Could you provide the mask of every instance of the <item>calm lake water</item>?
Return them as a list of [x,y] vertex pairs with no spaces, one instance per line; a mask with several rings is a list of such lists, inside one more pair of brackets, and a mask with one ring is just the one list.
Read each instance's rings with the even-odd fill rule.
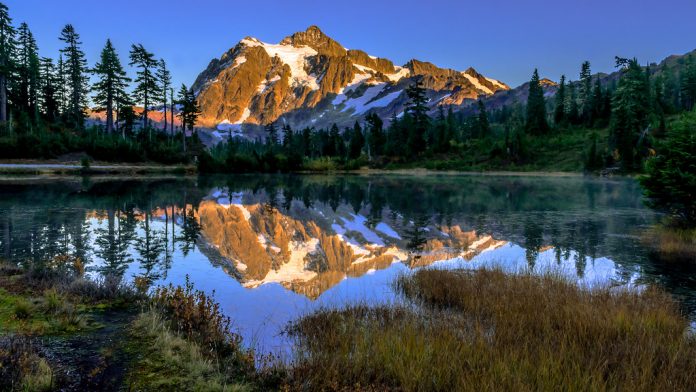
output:
[[85,259],[90,275],[117,274],[130,282],[138,278],[153,285],[182,284],[188,276],[196,287],[214,295],[247,343],[263,351],[282,352],[289,344],[280,332],[293,319],[319,308],[340,306],[351,303],[388,303],[401,300],[391,287],[394,277],[417,268],[475,268],[494,265],[513,271],[554,269],[585,285],[634,286],[656,282],[680,299],[686,313],[696,315],[696,270],[652,261],[638,236],[659,218],[643,205],[639,186],[634,180],[546,177],[451,175],[404,176],[253,176],[125,180],[104,179],[0,180],[0,257],[18,262],[41,262],[66,252]]

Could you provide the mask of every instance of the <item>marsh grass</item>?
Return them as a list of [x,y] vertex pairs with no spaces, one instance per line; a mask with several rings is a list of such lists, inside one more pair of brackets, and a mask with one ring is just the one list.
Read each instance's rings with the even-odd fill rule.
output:
[[47,361],[39,355],[35,346],[29,338],[13,335],[0,337],[0,390],[48,391],[53,387],[54,375]]
[[252,389],[243,383],[230,382],[217,362],[205,353],[205,348],[171,331],[168,321],[157,310],[151,310],[140,314],[133,324],[131,334],[135,346],[132,350],[135,355],[139,357],[127,378],[128,387],[132,390],[164,391],[168,390],[213,391],[244,391]]
[[297,351],[290,384],[299,389],[314,390],[587,390],[693,390],[696,371],[696,339],[686,333],[688,322],[679,312],[677,305],[668,295],[649,287],[642,290],[618,290],[607,287],[583,288],[556,275],[508,274],[499,270],[449,271],[425,269],[398,279],[396,285],[408,301],[405,305],[386,307],[356,306],[341,310],[325,310],[306,317],[290,327],[289,332],[297,338]]
[[642,233],[641,238],[642,242],[650,247],[659,258],[664,261],[691,262],[696,264],[696,228],[682,228],[670,225],[657,225]]

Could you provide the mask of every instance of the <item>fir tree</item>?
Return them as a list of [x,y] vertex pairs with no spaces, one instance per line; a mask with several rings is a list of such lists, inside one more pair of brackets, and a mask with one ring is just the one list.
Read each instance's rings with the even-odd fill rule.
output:
[[408,129],[407,147],[410,154],[418,154],[426,149],[424,135],[427,131],[430,119],[427,114],[427,99],[425,95],[425,88],[420,77],[415,83],[408,87],[406,91],[409,101],[405,109],[411,123]]
[[360,157],[363,148],[365,143],[365,139],[360,124],[356,121],[354,125],[349,143],[348,154],[349,159],[356,159]]
[[567,122],[566,113],[566,79],[565,75],[562,75],[560,81],[559,87],[555,97],[556,102],[554,112],[554,122],[556,126],[562,126]]
[[194,94],[183,83],[176,98],[178,98],[176,103],[180,105],[180,109],[178,115],[182,124],[182,136],[183,150],[186,151],[186,132],[187,126],[192,132],[193,130],[201,111]]
[[539,135],[548,134],[549,128],[546,117],[546,105],[543,90],[541,86],[537,69],[535,69],[529,84],[529,94],[527,104],[526,129],[527,132],[532,135]]
[[137,45],[133,44],[130,53],[130,61],[129,65],[134,66],[138,68],[136,82],[136,86],[133,95],[136,101],[143,104],[143,129],[148,129],[148,138],[151,139],[151,130],[149,130],[149,120],[148,116],[149,108],[152,103],[156,98],[157,84],[155,72],[158,63],[155,59],[153,54],[147,51],[141,43]]
[[40,78],[42,83],[41,90],[41,98],[43,110],[43,115],[48,122],[55,122],[59,115],[59,103],[56,96],[57,92],[58,79],[53,61],[51,58],[44,58],[41,59],[41,74]]
[[159,87],[159,97],[163,105],[163,117],[164,121],[163,128],[166,133],[167,130],[167,94],[170,89],[172,83],[172,79],[171,72],[167,69],[166,62],[162,59],[160,59],[158,65],[156,76],[158,81]]
[[382,155],[385,142],[386,142],[385,137],[383,130],[383,122],[379,116],[374,113],[370,113],[366,118],[367,123],[368,127],[368,154],[370,158]]
[[13,54],[16,46],[15,37],[15,30],[12,24],[12,20],[9,15],[8,8],[5,4],[0,3],[0,125],[8,120],[8,86],[12,76],[13,68]]
[[40,68],[37,45],[32,33],[26,23],[22,23],[18,29],[17,38],[17,55],[16,67],[17,75],[16,82],[17,86],[13,90],[15,97],[13,101],[17,106],[20,112],[31,116],[34,123],[38,122],[39,108],[40,80]]
[[592,100],[592,79],[590,65],[590,61],[586,61],[581,64],[580,79],[580,86],[579,95],[581,118],[584,123],[587,124],[591,123],[593,105]]
[[620,80],[612,101],[612,127],[611,131],[612,143],[619,153],[623,170],[628,171],[635,169],[635,144],[647,124],[649,103],[646,96],[646,81],[644,72],[636,59],[629,60],[617,59],[617,64],[623,67]]
[[477,123],[479,131],[479,137],[486,137],[491,134],[491,130],[487,112],[484,104],[482,100],[478,100],[478,114]]
[[265,126],[266,135],[266,143],[270,148],[274,148],[278,143],[278,132],[275,123],[270,123]]
[[93,87],[96,94],[93,98],[95,103],[106,111],[106,130],[108,134],[114,132],[113,115],[115,108],[115,102],[118,97],[126,96],[125,89],[130,80],[126,75],[119,58],[110,40],[107,40],[106,44],[101,53],[100,60],[92,71],[99,79]]
[[292,143],[292,140],[293,132],[289,124],[286,124],[282,127],[283,133],[282,145],[285,150],[289,149]]
[[87,86],[88,79],[86,75],[87,71],[87,64],[84,53],[81,49],[81,44],[80,37],[77,33],[72,25],[68,24],[62,29],[60,40],[65,43],[65,47],[60,51],[65,57],[65,73],[67,90],[66,97],[67,102],[65,115],[68,123],[78,129],[84,128],[84,107],[86,106]]

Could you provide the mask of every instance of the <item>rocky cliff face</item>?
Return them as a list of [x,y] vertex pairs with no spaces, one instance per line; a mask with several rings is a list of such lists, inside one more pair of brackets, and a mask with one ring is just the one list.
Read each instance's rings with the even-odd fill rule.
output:
[[223,130],[240,129],[242,124],[262,125],[281,120],[297,126],[324,126],[332,123],[349,124],[374,111],[385,118],[400,114],[406,101],[404,90],[417,78],[423,79],[433,109],[440,105],[457,105],[510,88],[499,81],[485,77],[471,67],[463,72],[440,68],[430,63],[412,60],[402,67],[394,65],[390,60],[371,56],[360,50],[347,49],[324,33],[315,25],[304,31],[290,35],[277,44],[265,43],[251,37],[245,38],[219,58],[211,61],[206,70],[199,75],[193,86],[202,108],[201,124]]

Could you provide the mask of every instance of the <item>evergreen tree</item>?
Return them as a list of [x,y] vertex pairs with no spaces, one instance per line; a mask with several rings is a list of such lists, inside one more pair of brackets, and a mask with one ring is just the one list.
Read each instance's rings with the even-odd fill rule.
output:
[[158,63],[155,59],[153,54],[147,51],[141,43],[137,45],[133,44],[130,53],[130,61],[129,65],[138,68],[135,89],[133,93],[135,100],[143,105],[143,129],[148,129],[148,138],[151,139],[151,130],[149,130],[149,120],[148,116],[149,108],[152,103],[156,98],[158,90],[155,72]]
[[194,127],[201,112],[195,96],[192,91],[182,84],[178,94],[178,98],[177,102],[181,107],[179,114],[178,114],[181,120],[184,133],[187,128],[193,132]]
[[84,52],[81,49],[81,44],[80,37],[77,33],[72,25],[68,24],[62,29],[60,40],[65,43],[65,47],[60,51],[65,57],[65,74],[67,91],[66,94],[66,110],[64,114],[69,125],[73,126],[77,129],[82,129],[84,126],[84,122],[87,91],[87,85],[88,79],[86,75],[87,71],[87,64]]
[[368,154],[370,158],[382,155],[385,142],[386,142],[383,127],[383,122],[377,114],[371,113],[366,118],[368,129]]
[[293,132],[289,124],[286,124],[282,126],[283,134],[282,145],[285,150],[289,149],[292,143],[292,140]]
[[58,79],[53,61],[51,58],[44,58],[41,59],[41,74],[40,79],[42,83],[41,90],[41,98],[43,110],[43,114],[46,120],[51,123],[56,121],[59,115],[59,103],[57,99],[57,89]]
[[484,104],[482,100],[478,100],[478,114],[477,123],[479,131],[479,137],[488,137],[491,133],[491,129],[489,121],[487,112]]
[[691,55],[687,57],[680,77],[681,103],[684,110],[691,110],[696,103],[696,63]]
[[266,136],[266,143],[270,148],[274,148],[278,143],[279,142],[278,133],[275,123],[270,123],[265,126]]
[[590,65],[590,61],[586,61],[581,64],[579,97],[580,105],[580,115],[582,120],[585,124],[589,124],[591,122],[593,105],[592,100],[592,79]]
[[529,84],[529,94],[527,102],[526,131],[532,135],[543,135],[548,133],[549,129],[546,117],[546,105],[543,90],[541,86],[537,69],[535,69]]
[[690,112],[682,115],[667,133],[667,136],[662,144],[658,146],[659,154],[647,162],[647,176],[641,179],[641,183],[652,207],[666,212],[676,219],[678,224],[690,227],[696,227],[696,173],[693,168],[696,168],[696,113]]
[[425,90],[421,78],[418,78],[415,83],[408,87],[406,91],[409,101],[405,109],[410,123],[408,129],[407,148],[409,154],[418,154],[425,150],[426,146],[425,144],[424,135],[427,131],[430,120],[427,114],[428,109],[426,105],[428,100],[425,95]]
[[13,56],[16,44],[15,39],[15,30],[12,24],[12,20],[9,15],[8,8],[5,4],[0,3],[0,124],[5,123],[8,119],[8,86],[12,76],[13,68]]
[[39,108],[38,110],[40,83],[40,69],[37,45],[32,33],[26,23],[22,23],[17,32],[17,55],[16,70],[17,70],[16,87],[12,89],[15,96],[13,101],[20,113],[31,114],[34,122],[38,120]]
[[567,95],[567,101],[565,105],[566,111],[567,111],[566,116],[567,121],[571,124],[577,125],[579,122],[579,110],[577,100],[576,88],[574,82],[569,82],[567,87],[569,92]]
[[336,156],[340,155],[340,154],[343,149],[343,142],[340,136],[340,132],[338,126],[334,123],[330,129],[328,136],[328,141],[326,150],[325,154],[329,156]]
[[166,62],[162,59],[160,59],[158,65],[156,76],[158,81],[159,87],[159,97],[163,105],[163,117],[164,121],[163,128],[166,133],[167,130],[167,94],[170,89],[172,83],[172,79],[171,72],[167,69]]
[[59,105],[59,111],[62,116],[65,112],[68,105],[67,100],[67,77],[66,73],[65,64],[62,54],[60,54],[58,59],[57,68],[57,97]]
[[635,170],[635,151],[636,143],[647,124],[649,103],[646,96],[646,80],[644,72],[636,59],[626,60],[617,58],[617,64],[623,67],[622,74],[612,101],[612,127],[611,132],[612,144],[616,148],[621,160],[622,168],[627,171]]
[[566,80],[565,75],[562,75],[560,81],[557,93],[556,92],[555,99],[556,103],[554,111],[554,122],[556,126],[562,126],[567,122],[566,113]]
[[362,129],[357,120],[354,125],[349,143],[348,154],[349,159],[356,159],[360,157],[363,148],[365,143],[365,139],[363,134]]
[[115,102],[118,97],[126,96],[125,89],[130,80],[126,75],[119,58],[110,40],[107,40],[106,44],[101,53],[100,60],[92,71],[99,79],[93,87],[96,94],[93,98],[95,103],[106,111],[106,132],[111,134],[114,130],[113,114],[115,109]]

